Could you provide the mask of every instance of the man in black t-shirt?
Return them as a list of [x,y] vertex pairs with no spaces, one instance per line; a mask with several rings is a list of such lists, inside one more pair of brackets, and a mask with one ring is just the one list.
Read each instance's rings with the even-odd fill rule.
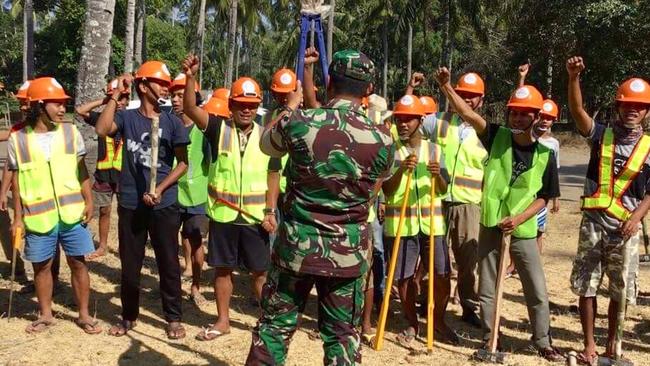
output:
[[462,119],[471,124],[489,153],[484,177],[478,254],[479,258],[479,298],[481,319],[486,345],[492,333],[499,329],[492,329],[498,265],[501,257],[501,242],[504,235],[511,235],[510,253],[521,279],[532,330],[532,340],[540,356],[552,362],[560,361],[564,357],[551,345],[549,303],[542,263],[536,243],[537,228],[536,214],[551,199],[559,196],[559,185],[556,161],[552,151],[539,143],[532,136],[532,128],[540,119],[539,113],[544,100],[537,89],[528,85],[518,88],[512,95],[508,103],[508,120],[507,127],[489,124],[466,104],[449,83],[450,73],[444,66],[438,70],[436,77],[440,87]]
[[[107,254],[107,243],[110,225],[112,197],[118,194],[118,183],[122,162],[122,140],[118,133],[113,137],[98,137],[96,169],[94,175],[94,182],[92,187],[95,206],[99,208],[99,219],[98,223],[99,233],[99,247],[92,254],[88,256],[88,260],[95,260]],[[113,79],[106,87],[106,97],[80,105],[75,108],[76,114],[86,123],[94,127],[100,114],[93,110],[107,104],[117,87],[117,79]],[[117,110],[124,110],[129,103],[130,91],[126,89],[117,100]]]

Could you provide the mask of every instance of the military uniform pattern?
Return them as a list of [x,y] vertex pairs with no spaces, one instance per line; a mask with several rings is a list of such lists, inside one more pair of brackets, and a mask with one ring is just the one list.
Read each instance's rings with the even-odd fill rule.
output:
[[297,328],[298,314],[303,311],[310,291],[315,285],[318,293],[319,315],[318,325],[324,349],[323,365],[353,365],[361,363],[361,355],[359,351],[360,337],[356,328],[360,325],[363,303],[363,295],[364,277],[346,278],[335,278],[295,273],[279,267],[273,266],[267,277],[267,281],[263,288],[262,301],[263,314],[253,332],[253,339],[246,365],[285,365],[290,340]]
[[273,261],[279,266],[295,272],[321,276],[342,277],[357,277],[367,273],[370,225],[366,222],[376,183],[388,174],[394,158],[394,149],[389,131],[383,126],[374,125],[363,113],[360,105],[344,100],[335,99],[322,108],[296,111],[288,121],[280,122],[280,132],[290,155],[291,164],[285,170],[287,177],[287,189],[281,209],[285,217],[279,228],[279,235],[274,246]]
[[[640,230],[625,242],[619,234],[611,231],[584,215],[581,224],[577,254],[573,262],[573,267],[570,279],[572,291],[577,295],[584,297],[592,297],[596,296],[605,273],[609,280],[609,296],[617,302],[625,286],[625,280],[627,280],[626,298],[628,303],[635,304],[638,291],[637,278],[639,263],[639,255],[638,248],[641,236]],[[627,264],[623,259],[623,249],[628,251]]]

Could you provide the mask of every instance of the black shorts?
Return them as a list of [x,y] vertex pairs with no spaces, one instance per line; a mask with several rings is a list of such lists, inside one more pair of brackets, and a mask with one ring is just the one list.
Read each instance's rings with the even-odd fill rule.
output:
[[183,238],[202,238],[206,236],[208,231],[208,227],[209,221],[208,217],[204,214],[194,214],[185,212],[181,212],[180,217],[182,226],[181,230],[181,234]]
[[[416,236],[412,236],[402,237],[398,254],[395,273],[395,280],[402,280],[414,277],[419,258],[419,265],[424,267],[424,273],[428,273],[429,253],[429,239],[428,235],[421,234]],[[444,236],[435,236],[434,270],[437,275],[445,276],[449,274],[451,269],[448,248]],[[394,241],[395,237],[384,237],[384,241],[385,249],[384,253],[387,266],[389,265]]]
[[253,225],[239,225],[231,223],[221,223],[210,220],[209,225],[209,231],[208,254],[207,262],[210,267],[230,268],[239,268],[241,267],[253,272],[258,272],[267,271],[270,265],[270,256],[269,235],[259,224]]

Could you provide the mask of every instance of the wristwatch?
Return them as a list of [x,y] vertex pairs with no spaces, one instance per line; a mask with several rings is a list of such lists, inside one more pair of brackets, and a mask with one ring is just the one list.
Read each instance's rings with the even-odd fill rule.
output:
[[276,215],[277,209],[273,208],[264,208],[263,211],[264,215]]

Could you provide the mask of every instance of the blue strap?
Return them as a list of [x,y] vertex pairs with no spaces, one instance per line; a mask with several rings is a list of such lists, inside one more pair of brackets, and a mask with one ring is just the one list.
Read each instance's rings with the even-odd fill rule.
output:
[[325,83],[328,79],[328,67],[329,63],[327,59],[326,50],[320,14],[301,14],[301,21],[300,19],[301,29],[297,59],[296,74],[298,79],[302,82],[304,82],[304,59],[307,46],[307,38],[310,32],[312,21],[314,22],[314,29],[317,40],[317,49],[320,55],[320,62]]

